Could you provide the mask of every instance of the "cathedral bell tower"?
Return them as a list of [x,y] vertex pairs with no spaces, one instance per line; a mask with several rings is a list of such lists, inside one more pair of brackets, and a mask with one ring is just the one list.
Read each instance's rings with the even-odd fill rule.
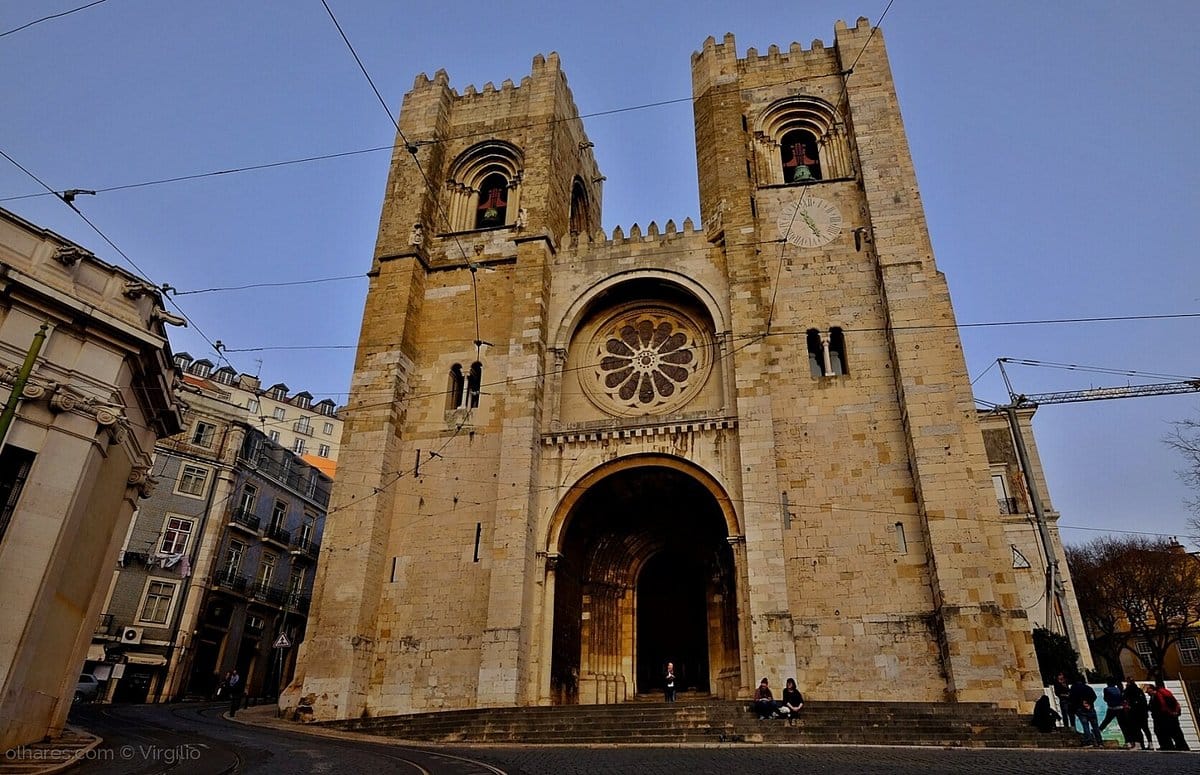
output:
[[[357,716],[373,705],[411,706],[411,698],[394,694],[381,701],[372,666],[385,663],[396,646],[387,634],[405,628],[392,599],[404,585],[407,531],[452,535],[455,564],[462,541],[472,547],[466,574],[447,579],[438,596],[423,601],[421,616],[432,624],[463,614],[465,604],[450,591],[461,587],[472,599],[473,655],[441,680],[441,693],[486,705],[514,705],[526,701],[530,621],[521,596],[534,552],[526,550],[528,527],[520,493],[533,490],[528,472],[537,466],[537,430],[533,418],[543,399],[542,364],[546,354],[546,287],[557,240],[590,238],[601,222],[601,177],[556,53],[533,58],[531,73],[519,82],[452,90],[447,74],[419,75],[404,100],[382,210],[347,415],[338,489],[333,496],[315,593],[312,635],[302,647],[300,671],[283,702],[316,698],[318,718]],[[452,511],[460,496],[422,497],[422,464],[430,477],[445,477],[472,457],[489,461],[478,477],[512,482],[494,521],[462,510],[447,520],[429,516],[430,508]]]
[[[1031,701],[1037,678],[1029,624],[1018,600],[1003,533],[987,488],[987,463],[947,285],[934,258],[882,35],[861,18],[854,27],[838,22],[833,46],[750,49],[739,59],[731,35],[720,44],[710,38],[692,60],[701,213],[710,240],[725,246],[734,332],[760,332],[763,343],[734,353],[739,381],[740,436],[772,438],[775,465],[756,465],[744,484],[747,501],[792,499],[780,560],[789,570],[787,626],[796,640],[796,667],[808,675],[876,673],[879,680],[944,681],[944,698],[956,701]],[[897,555],[872,571],[869,556],[882,543],[892,544]],[[936,660],[908,662],[931,641],[937,645]],[[836,658],[859,663],[857,667],[833,666]],[[836,599],[814,593],[838,588]],[[847,610],[857,623],[847,630]],[[860,628],[858,639],[842,635]]]

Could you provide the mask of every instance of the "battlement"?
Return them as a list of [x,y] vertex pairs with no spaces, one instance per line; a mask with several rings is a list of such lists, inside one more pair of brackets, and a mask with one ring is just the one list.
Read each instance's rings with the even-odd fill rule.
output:
[[630,247],[636,250],[646,246],[656,247],[665,239],[684,239],[697,238],[707,245],[703,230],[696,227],[690,217],[682,221],[682,228],[677,227],[673,219],[668,220],[661,230],[656,221],[651,221],[644,232],[638,223],[632,224],[627,235],[621,226],[615,226],[610,235],[606,235],[603,229],[597,230],[590,239],[582,235],[565,235],[559,244],[574,248],[579,252],[588,252],[615,248]]
[[[807,49],[799,43],[793,41],[785,52],[777,45],[769,45],[766,54],[760,54],[756,48],[747,49],[744,57],[738,58],[735,39],[733,33],[727,33],[719,44],[711,35],[705,40],[700,51],[693,52],[691,61],[694,73],[699,74],[707,70],[710,80],[716,81],[735,72],[743,74],[764,70],[772,70],[790,64],[812,65],[827,60],[836,53],[837,44],[827,47],[823,40],[815,38]],[[864,32],[869,34],[872,28],[867,17],[860,17],[856,22],[853,33]],[[835,23],[835,36],[852,30],[843,20]]]
[[511,93],[531,85],[535,79],[550,77],[563,77],[559,55],[554,51],[547,56],[540,54],[534,56],[531,67],[531,74],[523,77],[518,85],[511,79],[505,79],[498,89],[491,80],[485,83],[481,89],[472,84],[465,87],[461,93],[450,85],[449,76],[444,69],[437,70],[432,79],[424,72],[418,74],[414,80],[412,93],[434,89],[443,89],[455,99],[466,99],[497,94]]

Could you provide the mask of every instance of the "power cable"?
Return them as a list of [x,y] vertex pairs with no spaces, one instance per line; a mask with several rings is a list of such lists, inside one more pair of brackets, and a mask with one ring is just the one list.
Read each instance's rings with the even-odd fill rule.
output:
[[106,0],[93,0],[93,2],[62,12],[45,16],[4,32],[0,33],[0,38],[7,36],[46,21],[67,16],[108,1]]
[[53,189],[36,175],[19,163],[1,148],[0,155],[57,197],[74,212],[139,274],[141,280],[156,291],[177,310],[188,323],[218,354],[218,358],[236,370],[232,363],[225,357],[222,347],[212,341],[195,323],[186,313],[179,304],[161,291],[161,287],[146,279],[149,275],[74,204],[75,194],[84,193],[77,190],[68,190],[60,193]]

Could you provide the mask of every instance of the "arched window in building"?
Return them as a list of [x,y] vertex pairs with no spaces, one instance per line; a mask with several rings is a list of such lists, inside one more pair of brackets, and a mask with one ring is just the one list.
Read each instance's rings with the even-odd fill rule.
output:
[[580,178],[576,177],[573,183],[569,225],[571,234],[587,234],[591,232],[589,205],[586,188]]
[[452,410],[460,407],[465,391],[465,381],[462,366],[456,363],[451,367],[449,375],[449,382],[447,394],[447,410]]
[[824,359],[823,346],[820,334],[817,329],[808,329],[806,338],[807,344],[808,360],[810,368],[810,374],[814,377],[820,377],[824,376]]
[[476,361],[465,375],[461,364],[455,363],[450,370],[450,376],[447,406],[447,410],[477,408],[479,404],[482,375],[482,364]]
[[479,406],[481,390],[482,372],[482,363],[476,362],[472,364],[467,381],[467,385],[466,408],[475,408]]
[[808,329],[806,338],[807,350],[811,376],[816,377],[838,376],[848,374],[844,333],[840,327],[832,327],[826,335],[816,329]]
[[796,184],[850,177],[854,174],[844,122],[835,107],[816,97],[796,96],[777,101],[767,108],[755,122],[753,134],[757,161],[756,177],[760,185]]
[[845,341],[843,330],[839,327],[832,327],[829,333],[829,376],[849,374],[845,348]]
[[486,178],[480,186],[479,195],[479,203],[476,208],[476,214],[474,228],[479,229],[505,225],[506,221],[508,181],[500,173],[493,173]]
[[523,155],[519,149],[505,142],[492,140],[481,143],[467,150],[455,160],[447,181],[449,222],[451,231],[463,231],[475,229],[498,228],[511,225],[515,222],[520,200],[520,186],[523,170]]
[[816,141],[811,132],[804,130],[795,130],[786,134],[781,143],[781,153],[785,182],[798,182],[821,179],[821,168]]

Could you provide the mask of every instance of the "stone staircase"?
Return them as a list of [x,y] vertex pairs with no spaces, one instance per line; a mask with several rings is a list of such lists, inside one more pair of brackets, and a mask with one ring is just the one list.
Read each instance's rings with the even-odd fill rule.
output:
[[450,711],[327,722],[324,726],[408,740],[448,743],[579,744],[646,744],[650,745],[743,743],[788,744],[896,745],[955,747],[1027,747],[1055,748],[1079,746],[1079,734],[1061,730],[1042,735],[1013,711],[985,703],[899,703],[831,702],[807,703],[798,721],[757,720],[744,701],[686,700],[675,703],[638,701],[612,705],[586,705]]

